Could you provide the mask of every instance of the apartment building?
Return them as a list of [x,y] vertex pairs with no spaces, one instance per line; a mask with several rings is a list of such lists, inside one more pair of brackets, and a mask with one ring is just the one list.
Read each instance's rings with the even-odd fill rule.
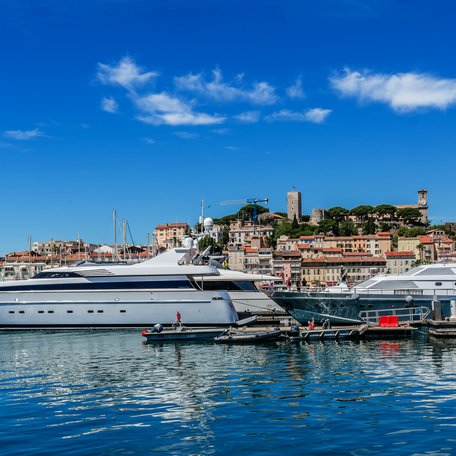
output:
[[158,247],[166,248],[167,249],[176,247],[181,245],[181,243],[184,238],[186,233],[189,229],[189,225],[186,223],[177,222],[179,223],[171,223],[159,225],[156,226],[153,234],[156,243]]
[[385,256],[386,258],[386,274],[399,275],[411,270],[416,260],[415,253],[412,251],[407,252],[407,251],[394,251],[390,252],[386,252]]
[[240,248],[250,245],[252,238],[261,238],[264,245],[266,243],[268,238],[273,235],[273,228],[269,225],[256,225],[256,227],[252,221],[237,220],[230,223],[229,240],[229,246],[232,247],[236,246]]
[[379,273],[385,272],[386,268],[386,261],[384,257],[364,256],[355,254],[341,257],[330,257],[322,256],[318,258],[314,258],[302,259],[302,268],[303,284],[311,287],[330,286],[338,284],[342,279],[351,284],[355,284],[363,281]]

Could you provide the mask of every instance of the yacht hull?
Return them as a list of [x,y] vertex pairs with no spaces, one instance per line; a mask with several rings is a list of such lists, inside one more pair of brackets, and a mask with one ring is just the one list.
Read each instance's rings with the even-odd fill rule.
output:
[[[359,315],[361,311],[366,311],[390,309],[397,309],[409,307],[426,307],[432,310],[433,296],[413,296],[413,300],[406,301],[407,295],[390,294],[392,295],[379,294],[359,295],[352,293],[330,293],[306,292],[302,293],[290,292],[275,292],[271,297],[278,305],[302,324],[306,324],[313,320],[319,325],[328,318],[332,324],[354,324],[363,322]],[[450,313],[450,296],[438,296],[442,306],[442,314],[447,317]]]
[[0,329],[18,329],[33,328],[37,329],[66,328],[148,327],[158,323],[166,325],[174,323],[176,319],[176,312],[181,313],[182,324],[195,326],[204,325],[230,325],[239,319],[228,295],[224,292],[172,291],[162,292],[138,291],[56,292],[28,291],[30,292],[0,292]]
[[249,291],[230,291],[229,294],[237,313],[242,316],[261,315],[276,315],[284,312],[282,308],[275,303],[271,298],[261,291],[257,291],[253,292]]

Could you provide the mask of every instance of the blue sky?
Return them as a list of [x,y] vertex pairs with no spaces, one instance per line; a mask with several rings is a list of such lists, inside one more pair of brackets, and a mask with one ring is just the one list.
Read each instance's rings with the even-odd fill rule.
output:
[[197,222],[202,196],[208,203],[207,214],[216,217],[238,209],[219,205],[221,201],[255,197],[269,197],[271,210],[286,210],[286,192],[294,186],[303,193],[303,213],[310,213],[312,207],[353,206],[360,204],[415,203],[417,189],[428,188],[432,221],[456,220],[454,173],[455,165],[456,76],[454,20],[456,9],[452,1],[350,0],[293,1],[135,0],[104,0],[71,2],[63,0],[20,1],[0,0],[0,38],[2,45],[0,132],[1,179],[3,194],[1,201],[0,252],[25,249],[30,235],[36,240],[75,238],[78,230],[85,241],[112,242],[111,211],[116,208],[120,218],[128,218],[136,242],[143,242],[156,224],[177,221]]

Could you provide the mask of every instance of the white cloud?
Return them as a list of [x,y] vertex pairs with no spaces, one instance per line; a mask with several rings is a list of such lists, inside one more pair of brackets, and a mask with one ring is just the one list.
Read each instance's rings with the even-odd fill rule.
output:
[[142,140],[146,143],[151,145],[156,143],[156,142],[153,138],[147,137],[143,138],[144,139]]
[[306,120],[313,123],[323,123],[330,114],[331,114],[332,110],[328,109],[316,108],[312,108],[314,109],[309,109],[305,114]]
[[129,90],[133,90],[135,87],[142,86],[159,75],[158,72],[152,71],[146,72],[129,57],[127,56],[121,59],[116,65],[110,65],[98,63],[98,68],[97,77],[103,84],[110,85],[119,85]]
[[32,130],[8,130],[4,132],[4,136],[8,138],[19,140],[27,140],[38,137],[42,137],[47,136],[38,128],[36,128]]
[[[174,78],[175,85],[178,90],[192,92],[218,102],[249,102],[254,104],[265,105],[274,104],[278,99],[275,93],[275,88],[266,82],[257,82],[253,84],[251,88],[244,88],[236,85],[223,82],[221,70],[215,68],[212,73],[212,80],[207,81],[202,74],[188,74],[188,75]],[[242,76],[238,75],[235,82],[237,84],[242,83]]]
[[210,130],[215,134],[222,136],[227,135],[230,131],[230,129],[228,128],[218,128]]
[[101,109],[106,112],[113,113],[117,113],[118,111],[119,106],[117,102],[114,98],[110,97],[104,97],[101,102]]
[[456,103],[456,79],[439,79],[431,75],[419,73],[376,74],[367,71],[359,72],[345,69],[343,74],[334,76],[330,79],[331,86],[342,95],[356,98],[361,101],[367,101],[382,102],[387,104],[396,111],[401,112],[413,111],[418,109],[427,108],[444,109]]
[[269,115],[265,119],[268,121],[287,121],[304,122],[319,123],[323,123],[332,111],[333,110],[318,108],[314,108],[302,112],[285,109],[275,112]]
[[259,121],[261,113],[258,111],[246,111],[234,116],[234,118],[241,122],[246,123],[255,123]]
[[226,118],[218,115],[212,115],[204,113],[194,112],[191,105],[175,97],[171,96],[164,92],[155,94],[151,94],[144,96],[134,96],[133,99],[137,107],[144,113],[137,118],[146,123],[157,125],[165,124],[174,126],[185,125],[210,125],[223,123]]
[[174,133],[177,136],[183,139],[196,139],[198,136],[198,134],[193,132],[183,131],[178,131]]
[[301,99],[305,98],[305,94],[302,85],[302,80],[301,78],[297,78],[294,83],[293,85],[289,86],[286,90],[287,95],[292,99]]

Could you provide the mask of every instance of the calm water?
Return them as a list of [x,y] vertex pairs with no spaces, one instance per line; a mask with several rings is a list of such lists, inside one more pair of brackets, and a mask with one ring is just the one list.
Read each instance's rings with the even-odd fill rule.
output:
[[250,346],[223,346],[208,344],[188,344],[144,345],[138,331],[60,332],[0,333],[0,454],[130,455],[156,453],[185,455],[252,454],[378,455],[382,454],[435,455],[456,454],[456,345],[429,341],[424,337],[409,341],[333,342],[304,344],[280,342],[272,345]]

